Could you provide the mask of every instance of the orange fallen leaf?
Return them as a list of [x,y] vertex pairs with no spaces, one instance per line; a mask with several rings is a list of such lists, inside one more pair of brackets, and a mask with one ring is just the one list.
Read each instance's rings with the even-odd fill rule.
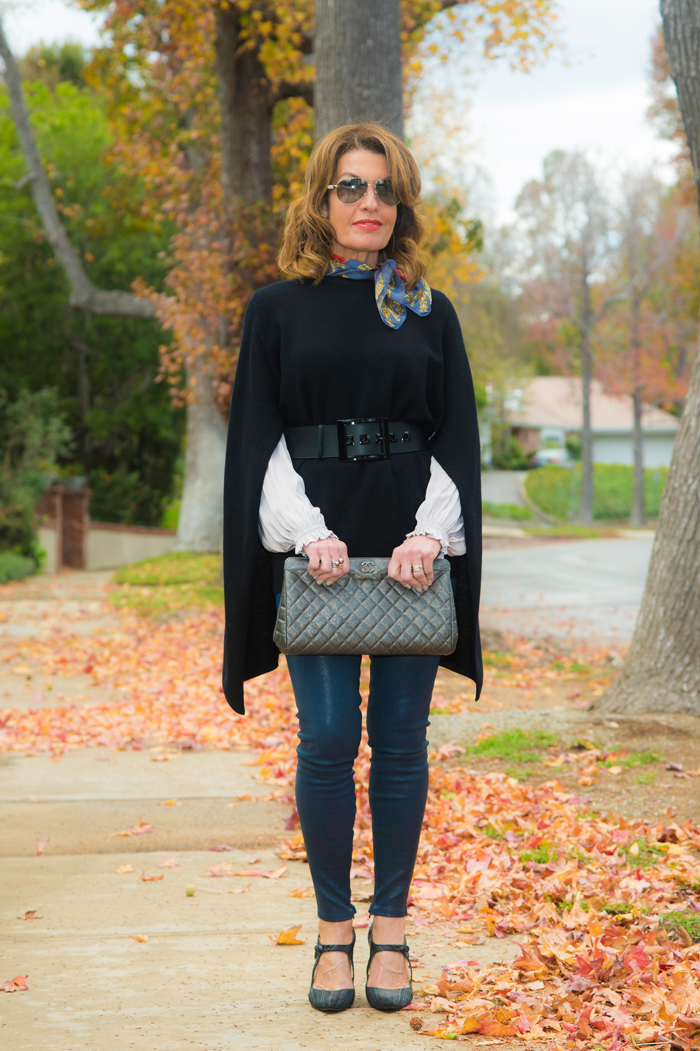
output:
[[229,888],[229,893],[236,894],[241,894],[249,891],[252,884],[248,883],[247,885],[241,887],[233,888]]
[[224,862],[208,868],[208,874],[212,877],[224,877],[237,875],[233,868],[232,863]]
[[45,853],[46,847],[48,844],[48,840],[37,840],[36,845],[36,856],[43,856]]
[[366,929],[369,927],[370,917],[368,911],[365,915],[353,921],[353,929]]
[[283,945],[300,945],[306,943],[306,939],[298,939],[296,936],[300,930],[302,925],[300,925],[281,931],[276,937],[272,935],[267,935],[274,944]]
[[257,870],[240,870],[232,873],[232,875],[242,877],[263,877],[264,875],[261,871]]
[[38,919],[44,918],[36,914],[37,910],[28,910],[21,916],[17,919],[29,920]]
[[147,943],[149,940],[149,936],[144,934],[138,934],[136,935],[130,935],[129,938],[138,942],[143,943]]
[[179,863],[176,857],[174,856],[168,859],[165,859],[159,863],[156,867],[159,868],[170,868],[179,867]]
[[156,873],[152,871],[143,871],[140,877],[141,881],[146,882],[164,880],[164,873]]
[[18,976],[4,983],[2,987],[5,993],[12,993],[18,991],[25,991],[29,989],[26,983],[27,974],[23,976]]
[[263,874],[263,878],[270,879],[278,879],[282,877],[287,871],[287,865],[285,864],[280,869],[276,870],[271,870]]
[[183,805],[177,798],[172,798],[172,799],[158,803],[159,806],[172,806]]
[[315,896],[315,891],[313,887],[308,887],[300,886],[290,890],[289,895],[296,898],[310,898]]
[[139,821],[139,824],[130,828],[112,833],[112,837],[125,837],[146,834],[154,832],[154,828],[149,822]]
[[137,871],[131,864],[125,864],[118,867],[115,871],[116,874],[124,874],[129,873]]

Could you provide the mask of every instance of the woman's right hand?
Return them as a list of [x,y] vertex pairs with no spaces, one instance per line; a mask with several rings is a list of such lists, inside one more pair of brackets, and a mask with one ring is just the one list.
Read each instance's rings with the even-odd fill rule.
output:
[[[309,560],[308,570],[317,583],[330,585],[338,579],[349,572],[349,560],[346,545],[334,536],[326,539],[309,543],[302,549]],[[335,567],[331,564],[342,560],[342,565]]]

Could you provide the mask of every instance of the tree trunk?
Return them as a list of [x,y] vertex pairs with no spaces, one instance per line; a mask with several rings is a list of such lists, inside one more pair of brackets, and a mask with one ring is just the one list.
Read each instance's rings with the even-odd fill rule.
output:
[[634,470],[633,487],[633,500],[630,521],[631,527],[643,527],[646,523],[645,495],[644,490],[643,440],[642,419],[643,404],[642,397],[642,389],[636,385],[633,394],[634,429],[633,435]]
[[27,167],[30,189],[45,233],[70,286],[70,302],[73,307],[104,316],[138,317],[152,319],[156,316],[155,305],[148,299],[141,298],[128,291],[98,289],[91,282],[76,251],[70,241],[55,206],[51,189],[38,149],[23,89],[19,68],[6,38],[0,16],[0,54],[5,64],[5,79],[10,100],[12,118]]
[[588,267],[584,258],[582,266],[581,313],[581,348],[582,426],[582,464],[581,495],[578,520],[582,525],[593,525],[593,446],[591,420],[590,395],[592,368],[591,336],[592,322],[592,314]]
[[[682,712],[700,715],[700,345],[696,353],[686,404],[677,436],[661,509],[643,601],[627,660],[610,689],[597,701],[596,708],[612,712]],[[700,4],[695,0],[661,0],[661,13],[672,75],[676,84],[695,173],[700,190]]]
[[222,181],[227,200],[237,198],[247,204],[257,201],[269,202],[272,192],[272,178],[270,152],[273,100],[270,85],[256,49],[247,47],[242,50],[239,39],[239,13],[236,7],[230,6],[218,10],[216,51],[221,120],[222,163]]
[[400,44],[400,0],[316,0],[316,84],[315,107],[316,137],[320,138],[338,126],[355,121],[371,119],[381,121],[399,137],[403,137],[403,117]]
[[187,367],[188,402],[187,407],[187,438],[183,493],[175,551],[217,551],[221,549],[223,518],[223,477],[226,437],[226,427],[214,400],[212,376],[206,364],[205,357],[201,356]]

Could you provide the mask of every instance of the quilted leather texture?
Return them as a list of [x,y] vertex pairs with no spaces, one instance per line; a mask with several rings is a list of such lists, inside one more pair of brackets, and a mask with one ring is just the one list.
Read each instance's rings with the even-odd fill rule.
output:
[[350,572],[330,587],[316,584],[308,572],[308,560],[300,557],[289,557],[285,562],[283,585],[274,636],[275,643],[283,653],[298,655],[443,655],[453,653],[457,643],[456,613],[451,585],[449,564],[442,560],[434,562],[434,584],[421,595],[387,577],[389,558],[350,558]]

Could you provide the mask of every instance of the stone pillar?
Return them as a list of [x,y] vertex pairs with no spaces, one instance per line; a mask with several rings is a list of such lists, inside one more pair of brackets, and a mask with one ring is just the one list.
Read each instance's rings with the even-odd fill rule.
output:
[[63,566],[74,569],[85,569],[87,565],[87,552],[89,528],[89,518],[88,509],[91,490],[87,488],[76,489],[64,488],[62,494],[62,530],[61,561]]
[[62,567],[63,561],[63,488],[59,485],[51,485],[43,493],[36,509],[36,513],[39,519],[48,519],[45,524],[55,532],[54,572],[59,572]]

